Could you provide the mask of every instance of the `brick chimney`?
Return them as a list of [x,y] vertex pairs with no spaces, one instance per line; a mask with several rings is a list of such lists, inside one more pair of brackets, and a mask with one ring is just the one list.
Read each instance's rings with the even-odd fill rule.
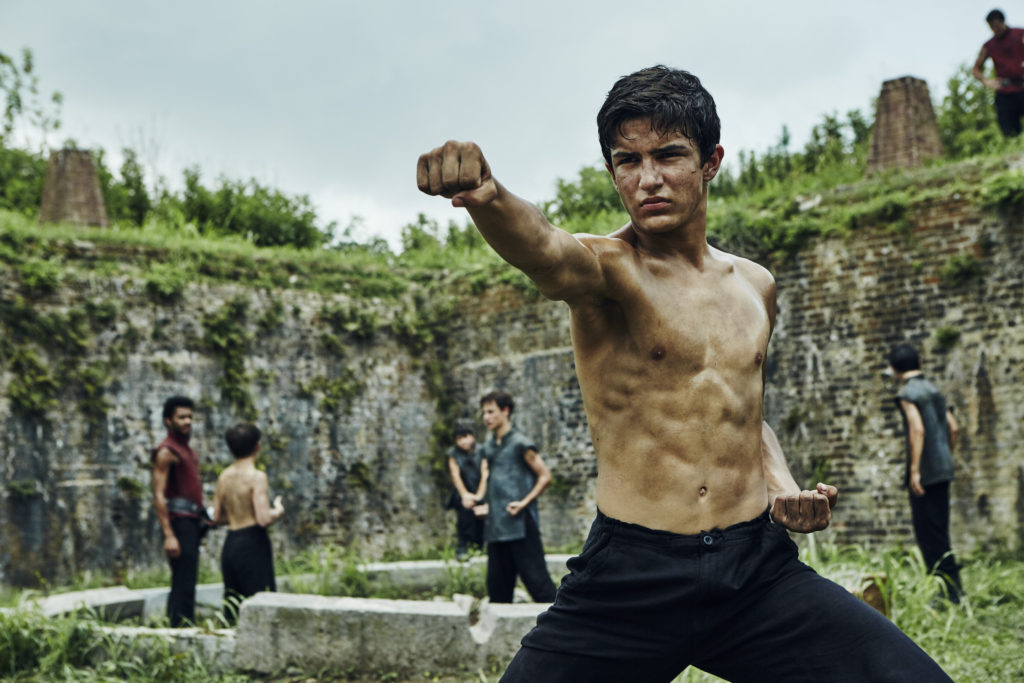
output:
[[926,81],[910,76],[884,81],[879,98],[866,172],[870,174],[892,168],[913,168],[921,166],[924,160],[943,154],[936,119]]
[[47,169],[39,218],[42,223],[74,222],[78,224],[104,227],[108,225],[107,213],[92,156],[88,150],[62,149],[51,154]]

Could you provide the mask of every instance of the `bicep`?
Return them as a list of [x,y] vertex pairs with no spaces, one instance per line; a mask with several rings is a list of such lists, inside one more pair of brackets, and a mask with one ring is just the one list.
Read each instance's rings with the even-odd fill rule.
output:
[[901,399],[900,405],[906,418],[908,430],[914,434],[923,434],[924,430],[923,420],[917,407],[913,402]]
[[168,481],[171,468],[176,461],[174,454],[168,449],[160,449],[155,456],[152,473],[153,490],[155,495],[163,496]]
[[593,240],[572,235],[558,228],[553,228],[546,236],[547,244],[540,248],[546,249],[554,256],[546,265],[533,268],[524,268],[523,272],[533,281],[544,296],[549,299],[571,302],[595,296],[602,296],[606,294],[606,288],[604,268]]
[[524,460],[531,469],[538,477],[545,474],[549,474],[549,470],[541,457],[537,451],[533,449],[528,449],[524,455]]

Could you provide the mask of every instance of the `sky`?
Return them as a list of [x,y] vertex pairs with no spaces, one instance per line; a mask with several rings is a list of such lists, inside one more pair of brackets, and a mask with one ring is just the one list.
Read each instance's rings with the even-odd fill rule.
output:
[[[445,225],[452,219],[463,225],[467,215],[444,199],[420,194],[414,181],[417,156],[452,139],[478,142],[497,179],[518,195],[536,203],[554,198],[557,179],[573,179],[581,168],[601,162],[594,118],[612,84],[622,75],[659,63],[695,72],[717,101],[727,165],[742,150],[763,151],[777,142],[784,124],[791,131],[791,149],[799,149],[825,114],[870,109],[885,80],[910,75],[927,80],[934,101],[946,93],[946,82],[962,64],[972,64],[990,32],[983,18],[994,6],[1003,8],[1010,26],[1024,25],[1024,6],[993,5],[991,0],[881,0],[671,1],[448,0],[444,2],[317,0],[185,0],[160,3],[135,0],[0,0],[0,51],[14,56],[25,46],[33,50],[41,91],[63,93],[62,128],[47,141],[52,148],[71,138],[81,147],[105,149],[110,167],[119,168],[122,147],[135,148],[152,182],[158,174],[179,190],[184,168],[197,165],[207,186],[220,178],[252,179],[292,195],[309,195],[323,224],[336,220],[341,228],[360,218],[353,236],[363,240],[380,235],[397,248],[401,228],[423,213]],[[31,130],[20,130],[20,139],[32,143]]]

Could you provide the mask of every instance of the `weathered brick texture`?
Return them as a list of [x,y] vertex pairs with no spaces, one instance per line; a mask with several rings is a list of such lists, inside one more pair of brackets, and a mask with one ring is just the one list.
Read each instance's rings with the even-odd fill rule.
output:
[[106,227],[108,223],[107,213],[91,153],[87,150],[64,149],[52,152],[48,163],[40,212],[40,222],[47,223],[70,222],[85,225]]
[[942,155],[942,149],[935,116],[926,81],[914,77],[907,76],[884,82],[878,101],[875,124],[872,133],[870,152],[867,164],[867,174],[893,168],[912,168],[921,166],[925,159]]

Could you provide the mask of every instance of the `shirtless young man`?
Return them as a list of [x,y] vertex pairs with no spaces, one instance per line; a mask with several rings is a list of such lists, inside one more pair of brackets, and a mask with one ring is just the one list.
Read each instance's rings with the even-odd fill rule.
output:
[[573,559],[551,608],[541,615],[506,672],[503,681],[670,681],[690,664],[730,680],[925,681],[950,680],[929,657],[886,618],[801,563],[785,529],[806,533],[827,527],[837,488],[819,483],[814,491],[801,491],[788,470],[776,436],[763,419],[764,361],[776,311],[775,282],[765,268],[711,247],[706,240],[707,187],[721,166],[720,125],[712,97],[691,74],[658,66],[624,77],[615,84],[598,116],[599,137],[609,172],[632,221],[611,236],[571,235],[552,226],[534,206],[512,194],[496,181],[478,145],[451,141],[418,158],[418,188],[467,209],[480,232],[499,255],[529,276],[547,298],[568,302],[577,372],[598,461],[597,517],[580,556]]
[[269,502],[267,475],[254,466],[260,447],[261,430],[249,423],[241,422],[228,429],[224,437],[236,461],[220,474],[215,491],[214,524],[229,524],[229,530],[222,549],[221,564],[224,584],[225,616],[231,623],[236,619],[239,601],[258,592],[276,590],[271,543],[266,527],[278,520],[284,513],[281,497],[276,497],[272,507]]

